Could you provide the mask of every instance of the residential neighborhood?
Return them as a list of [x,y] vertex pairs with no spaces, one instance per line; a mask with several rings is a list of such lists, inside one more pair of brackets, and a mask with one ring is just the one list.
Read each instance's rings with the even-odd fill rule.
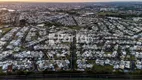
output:
[[[126,6],[122,7],[117,5],[110,5],[105,8],[103,4],[102,5],[90,3],[86,4],[73,4],[61,6],[57,5],[55,6],[48,4],[37,4],[28,3],[32,5],[16,3],[12,5],[5,4],[0,6],[0,63],[0,72],[6,73],[10,72],[15,73],[18,71],[34,72],[51,71],[57,72],[60,71],[80,71],[82,72],[91,71],[95,73],[102,72],[110,73],[117,72],[123,72],[125,73],[130,72],[134,72],[138,70],[142,71],[142,22],[141,24],[142,19],[141,5],[137,5],[133,4],[135,11],[131,10],[125,10],[122,8],[129,8]],[[121,14],[125,13],[127,14],[119,16],[113,13]],[[126,13],[128,11],[132,13],[127,13]],[[138,14],[140,16],[134,16]]]

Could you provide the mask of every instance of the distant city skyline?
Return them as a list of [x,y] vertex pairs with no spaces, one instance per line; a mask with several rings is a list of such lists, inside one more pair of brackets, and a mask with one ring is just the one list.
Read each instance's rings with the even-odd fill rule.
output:
[[0,0],[0,2],[6,2],[4,1],[9,2],[109,2],[122,1],[142,1],[142,0]]

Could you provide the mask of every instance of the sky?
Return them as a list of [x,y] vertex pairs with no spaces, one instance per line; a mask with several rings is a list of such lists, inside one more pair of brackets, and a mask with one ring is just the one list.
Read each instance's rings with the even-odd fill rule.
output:
[[15,1],[18,2],[107,2],[120,1],[142,1],[142,0],[0,0],[1,1],[3,2],[4,1],[8,2],[6,1],[11,2]]

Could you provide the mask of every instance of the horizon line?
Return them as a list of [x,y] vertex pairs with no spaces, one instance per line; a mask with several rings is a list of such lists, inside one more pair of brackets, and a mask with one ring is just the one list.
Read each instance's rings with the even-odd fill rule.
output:
[[38,1],[33,2],[35,1],[0,1],[0,3],[4,2],[7,3],[11,3],[15,2],[16,3],[23,3],[21,2],[26,3],[105,3],[118,2],[142,2],[142,1],[86,1],[80,2],[76,2],[72,1],[74,2],[69,1],[65,2],[67,1],[63,2],[53,2],[41,1],[42,2]]

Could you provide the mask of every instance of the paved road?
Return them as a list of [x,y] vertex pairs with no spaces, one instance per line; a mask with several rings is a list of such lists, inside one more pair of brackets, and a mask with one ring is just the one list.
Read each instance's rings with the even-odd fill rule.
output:
[[44,79],[48,78],[46,79],[51,78],[56,78],[54,79],[58,78],[56,79],[69,78],[82,78],[86,79],[87,78],[102,79],[109,79],[116,80],[116,79],[120,80],[124,79],[122,80],[126,79],[124,80],[141,80],[142,78],[142,76],[140,76],[134,75],[136,76],[132,75],[134,76],[128,75],[130,76],[126,75],[113,75],[109,74],[111,75],[107,74],[109,75],[104,74],[94,75],[95,74],[90,74],[76,73],[62,73],[58,74],[54,73],[55,74],[38,74],[24,75],[11,75],[7,76],[9,75],[4,76],[0,76],[0,80],[19,80],[23,79],[21,80],[30,79]]

